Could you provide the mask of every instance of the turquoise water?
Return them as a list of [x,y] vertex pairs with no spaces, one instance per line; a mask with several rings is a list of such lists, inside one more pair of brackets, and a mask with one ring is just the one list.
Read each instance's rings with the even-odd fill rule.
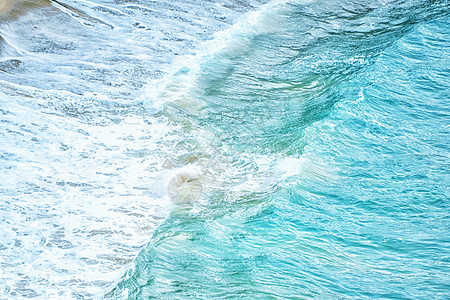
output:
[[[449,164],[449,30],[448,7],[438,3],[415,3],[400,10],[395,2],[383,7],[330,7],[318,1],[308,5],[292,3],[264,11],[257,22],[268,22],[269,32],[235,32],[229,43],[245,43],[245,49],[225,49],[203,60],[195,84],[204,106],[199,114],[185,117],[199,126],[213,128],[220,154],[231,158],[231,164],[244,165],[236,172],[262,180],[267,176],[278,176],[266,172],[259,174],[255,156],[264,155],[275,161],[290,158],[287,164],[290,174],[271,185],[247,190],[243,186],[235,193],[236,184],[225,179],[207,198],[199,211],[176,211],[157,229],[150,243],[138,256],[124,280],[119,283],[116,293],[134,299],[153,297],[164,299],[293,299],[322,298],[414,299],[446,298],[450,296],[449,265]],[[245,168],[246,164],[253,165],[251,172]]]
[[[450,115],[450,18],[448,1],[324,1],[225,2],[227,3],[108,1],[99,2],[75,1],[74,7],[89,14],[90,19],[54,4],[46,10],[73,25],[70,34],[44,35],[61,43],[61,36],[68,40],[64,47],[28,52],[34,44],[3,28],[5,56],[9,46],[18,48],[24,66],[15,73],[8,69],[1,74],[1,103],[6,133],[2,135],[1,179],[12,178],[2,186],[2,216],[7,225],[2,229],[1,262],[8,279],[0,281],[3,297],[63,296],[67,298],[166,299],[450,299],[449,123]],[[41,24],[42,16],[36,11],[21,24]],[[54,151],[46,155],[28,144],[33,134],[40,148]],[[38,68],[39,59],[54,58],[48,67]],[[103,22],[117,29],[112,37]],[[42,32],[36,32],[37,42],[42,45]],[[31,267],[23,271],[18,268],[23,262]],[[43,129],[24,130],[32,125]],[[88,52],[100,48],[100,55]]]

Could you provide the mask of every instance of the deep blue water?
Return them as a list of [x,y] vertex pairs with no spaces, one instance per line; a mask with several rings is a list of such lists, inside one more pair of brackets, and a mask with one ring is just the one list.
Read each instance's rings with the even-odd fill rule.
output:
[[[18,128],[27,116],[17,104],[27,108],[35,123],[47,128],[36,136],[45,150],[52,145],[69,149],[68,156],[56,153],[35,158],[38,175],[27,180],[41,187],[31,191],[16,182],[2,188],[2,208],[20,200],[25,203],[23,212],[47,238],[36,253],[26,248],[43,237],[33,231],[31,241],[17,245],[21,221],[14,208],[3,208],[0,214],[8,224],[2,237],[2,263],[18,282],[1,281],[3,295],[24,297],[50,295],[127,299],[450,299],[450,162],[450,4],[446,1],[322,1],[229,2],[195,2],[105,1],[97,6],[80,1],[76,7],[96,17],[82,21],[94,23],[82,39],[73,32],[73,51],[63,55],[57,52],[50,67],[72,83],[64,87],[33,77],[36,60],[23,50],[24,69],[12,76],[1,73],[2,112],[15,115],[0,125],[10,131],[1,136],[2,167],[18,179],[24,171],[16,166],[30,164],[30,148],[5,146],[4,142],[22,146],[26,140],[10,138],[13,124]],[[36,274],[47,268],[56,273],[50,278],[55,292],[48,292],[35,275],[27,288],[7,256],[22,244],[22,255],[42,260],[49,241],[67,264],[50,260],[36,265]],[[60,205],[48,222],[40,222],[38,199],[47,199],[48,206]],[[66,56],[74,60],[79,69],[96,66],[86,73],[73,73],[55,61]],[[97,18],[122,31],[108,39],[104,23],[96,24]],[[102,46],[101,54],[82,58],[78,52]],[[136,29],[125,30],[129,18],[140,18]],[[152,31],[140,33],[138,25],[152,27]],[[103,15],[113,5],[118,14]],[[59,274],[68,274],[64,281],[57,281]],[[115,66],[110,55],[119,57]]]

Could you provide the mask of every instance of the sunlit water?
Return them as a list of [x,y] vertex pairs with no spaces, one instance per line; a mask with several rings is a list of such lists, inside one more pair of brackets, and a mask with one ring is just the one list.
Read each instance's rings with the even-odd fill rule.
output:
[[232,1],[120,1],[106,0],[46,1],[21,1],[0,18],[0,298],[8,298],[255,299],[450,299],[449,119],[450,109],[450,21],[448,1]]

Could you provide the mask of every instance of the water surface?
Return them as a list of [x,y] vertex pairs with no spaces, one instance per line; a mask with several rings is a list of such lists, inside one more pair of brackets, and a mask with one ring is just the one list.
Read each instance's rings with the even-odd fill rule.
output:
[[53,1],[3,21],[0,27],[1,44],[0,81],[1,136],[0,177],[2,223],[0,253],[2,268],[1,293],[7,297],[170,299],[449,299],[449,136],[449,6],[447,1],[324,1],[222,2],[86,1]]

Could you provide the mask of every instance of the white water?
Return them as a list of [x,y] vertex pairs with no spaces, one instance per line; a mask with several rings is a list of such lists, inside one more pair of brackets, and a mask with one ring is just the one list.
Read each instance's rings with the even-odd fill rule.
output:
[[152,117],[153,107],[140,104],[146,97],[147,89],[142,89],[146,84],[164,76],[170,69],[176,56],[190,54],[205,40],[212,38],[212,33],[228,26],[239,15],[260,5],[239,6],[232,1],[221,5],[213,3],[122,2],[60,1],[51,5],[30,10],[16,18],[4,20],[0,25],[0,35],[2,39],[0,62],[0,198],[1,221],[0,236],[0,294],[8,298],[85,298],[100,297],[123,273],[130,262],[150,239],[153,231],[167,215],[171,205],[166,194],[167,183],[173,175],[189,164],[176,158],[179,137],[176,133],[179,128],[160,117]]

